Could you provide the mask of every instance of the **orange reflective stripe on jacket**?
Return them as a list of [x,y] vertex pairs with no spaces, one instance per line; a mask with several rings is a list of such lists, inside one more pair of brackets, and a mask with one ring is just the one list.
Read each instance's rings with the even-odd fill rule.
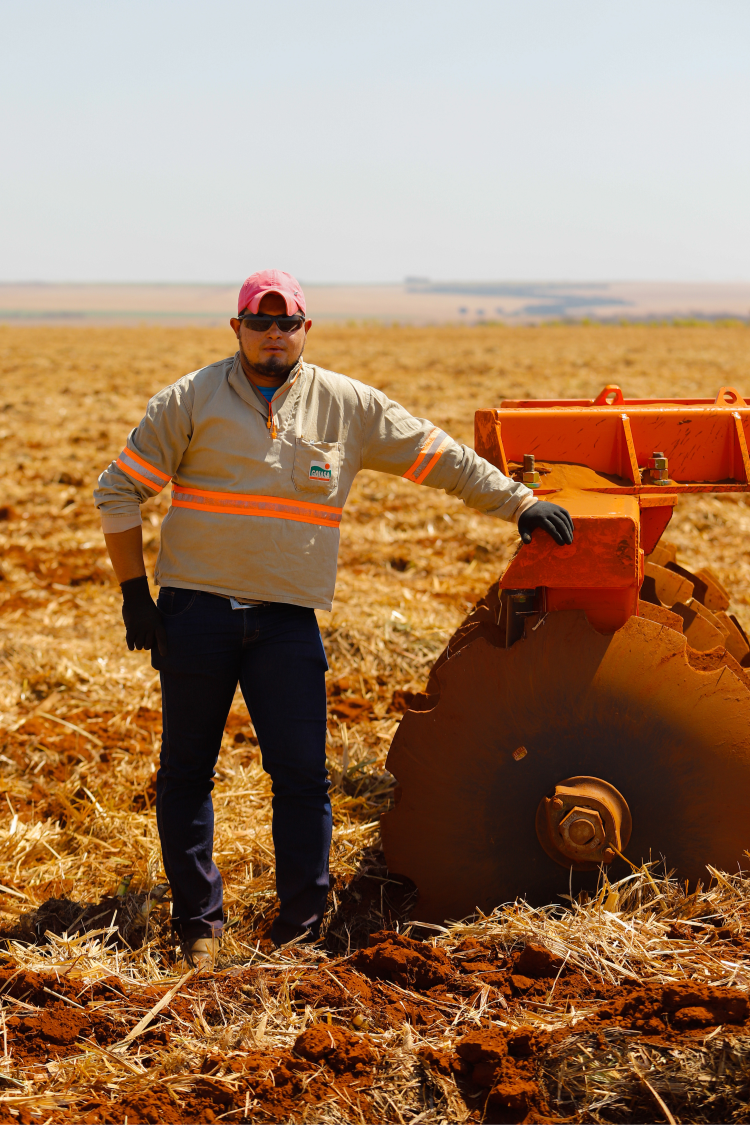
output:
[[272,517],[322,526],[338,528],[342,514],[342,508],[296,500],[290,500],[267,496],[207,491],[174,484],[172,496],[172,506],[216,513]]
[[132,478],[136,479],[145,484],[150,488],[158,492],[171,480],[170,476],[151,465],[133,451],[126,446],[117,459],[117,465]]
[[441,430],[435,427],[428,435],[414,464],[403,474],[404,478],[419,484],[423,482],[441,455],[452,442],[451,437]]

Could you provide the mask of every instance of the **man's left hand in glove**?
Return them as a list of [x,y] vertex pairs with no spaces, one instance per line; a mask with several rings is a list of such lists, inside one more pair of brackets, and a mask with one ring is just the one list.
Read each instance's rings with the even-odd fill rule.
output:
[[532,537],[532,533],[538,528],[548,533],[559,546],[573,543],[574,533],[574,527],[572,519],[568,511],[563,507],[547,501],[539,500],[523,512],[518,519],[518,530],[524,544],[530,544]]

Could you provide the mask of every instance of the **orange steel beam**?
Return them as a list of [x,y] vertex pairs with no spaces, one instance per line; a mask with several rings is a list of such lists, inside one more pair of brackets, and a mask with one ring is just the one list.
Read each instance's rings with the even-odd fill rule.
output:
[[[513,557],[499,583],[503,589],[543,589],[544,610],[585,609],[592,626],[611,633],[638,611],[638,595],[643,579],[644,554],[651,553],[668,523],[679,495],[686,492],[750,492],[750,409],[736,388],[722,388],[715,399],[626,400],[620,388],[610,384],[593,400],[505,400],[500,409],[475,412],[475,450],[505,473],[521,479],[524,455],[533,454],[542,481],[535,494],[551,496],[570,511],[577,529],[574,545],[559,547],[547,536],[536,536]],[[648,461],[657,451],[668,459],[668,481],[657,485],[649,476]]]
[[502,400],[502,408],[511,408],[587,407],[596,406],[622,407],[656,405],[705,405],[739,407],[746,406],[744,398],[734,387],[721,387],[715,399],[701,398],[669,398],[625,399],[621,388],[617,385],[606,385],[595,399],[570,399],[548,400],[541,399],[525,400]]
[[512,475],[526,454],[534,454],[543,477],[539,495],[558,491],[562,484],[544,470],[547,464],[585,466],[603,476],[615,476],[617,481],[598,480],[584,486],[587,491],[656,495],[664,488],[643,478],[649,457],[658,450],[668,458],[670,492],[733,492],[750,490],[750,459],[747,452],[750,433],[750,407],[742,406],[669,402],[645,404],[623,402],[613,406],[564,405],[560,404],[507,407],[497,410],[479,410],[475,416],[475,449],[503,471]]

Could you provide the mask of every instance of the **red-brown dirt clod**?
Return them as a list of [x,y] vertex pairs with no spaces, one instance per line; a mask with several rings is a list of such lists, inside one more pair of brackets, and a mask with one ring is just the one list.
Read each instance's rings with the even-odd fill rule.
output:
[[380,931],[370,935],[370,948],[359,950],[352,958],[352,966],[369,978],[391,982],[403,987],[422,991],[447,983],[453,976],[453,969],[445,952],[428,944],[414,940],[392,932]]
[[448,1076],[454,1073],[460,1075],[462,1071],[462,1060],[457,1056],[445,1051],[441,1052],[429,1045],[423,1045],[417,1052],[419,1057],[424,1064],[432,1070],[436,1071],[443,1075]]
[[61,1004],[36,1014],[32,1013],[10,1017],[7,1021],[7,1028],[26,1037],[42,1039],[51,1044],[62,1046],[66,1046],[72,1043],[80,1036],[91,1032],[91,1025],[85,1012],[79,1012],[68,1006]]
[[653,985],[630,991],[626,997],[609,1001],[598,1010],[597,1017],[599,1021],[616,1023],[653,1034],[664,1032],[670,1026],[680,1031],[697,1030],[722,1024],[733,1025],[744,1024],[750,1013],[750,1005],[746,996],[734,989],[712,987],[691,982],[667,986]]
[[296,1006],[318,1008],[344,1009],[358,1002],[370,1005],[373,1000],[371,988],[369,982],[350,970],[339,968],[334,978],[330,973],[320,972],[308,973],[291,988],[291,999]]
[[513,967],[513,972],[533,979],[538,979],[557,975],[564,963],[563,958],[556,955],[544,946],[529,942],[514,960]]
[[533,1059],[540,1037],[529,1028],[521,1028],[509,1034],[495,1028],[468,1033],[457,1045],[457,1055],[463,1064],[463,1074],[470,1082],[489,1091],[488,1106],[527,1114],[532,1108],[542,1108],[542,1096],[535,1074],[536,1063]]
[[541,945],[529,942],[520,953],[513,960],[510,981],[518,992],[525,992],[532,988],[537,980],[556,977],[564,965],[564,960]]
[[375,1061],[375,1054],[367,1039],[340,1027],[325,1025],[316,1025],[305,1030],[296,1040],[294,1050],[305,1059],[318,1064],[323,1063],[338,1074],[346,1072],[353,1074],[360,1074],[367,1071]]

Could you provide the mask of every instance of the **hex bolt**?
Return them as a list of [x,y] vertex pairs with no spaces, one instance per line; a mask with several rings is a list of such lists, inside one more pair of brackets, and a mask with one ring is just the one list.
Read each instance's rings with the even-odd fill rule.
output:
[[541,481],[540,475],[535,466],[535,455],[531,454],[524,454],[523,459],[523,483],[528,487],[533,489],[540,487]]
[[654,452],[648,460],[648,466],[650,477],[651,484],[664,485],[669,483],[668,466],[668,460],[663,452]]
[[603,843],[606,835],[603,823],[599,812],[589,807],[576,806],[560,821],[558,830],[564,841],[573,848],[597,848]]
[[583,846],[589,843],[595,834],[595,830],[590,821],[581,819],[572,823],[569,829],[569,836],[573,843]]

